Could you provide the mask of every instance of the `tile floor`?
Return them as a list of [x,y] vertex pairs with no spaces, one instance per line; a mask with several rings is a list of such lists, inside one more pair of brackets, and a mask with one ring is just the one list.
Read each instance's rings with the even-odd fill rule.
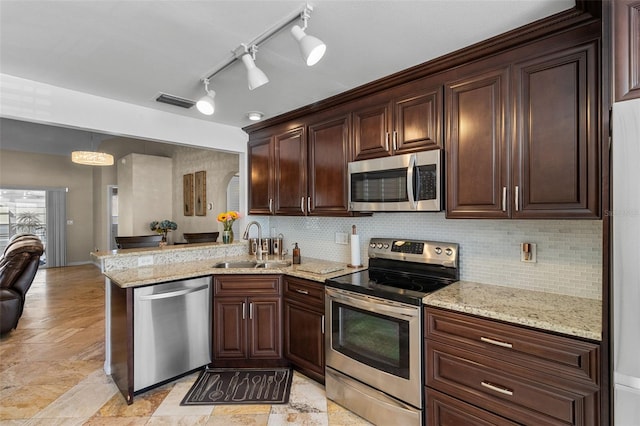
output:
[[197,378],[197,372],[137,396],[132,405],[127,405],[111,379],[103,372],[104,354],[104,280],[93,264],[73,267],[45,269],[39,271],[28,294],[24,312],[17,329],[0,338],[0,425],[227,425],[370,425],[366,421],[325,398],[323,386],[298,373],[294,375],[289,403],[285,405],[230,405],[183,407],[179,403]]

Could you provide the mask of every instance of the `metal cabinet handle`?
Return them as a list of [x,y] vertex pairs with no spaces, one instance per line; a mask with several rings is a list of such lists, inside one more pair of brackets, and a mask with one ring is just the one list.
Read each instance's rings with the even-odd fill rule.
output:
[[506,205],[507,187],[505,186],[503,186],[502,191],[502,211],[506,211]]
[[249,319],[252,320],[253,318],[253,303],[251,303],[253,302],[249,303]]
[[321,330],[322,334],[325,334],[325,315],[322,315],[321,322]]
[[242,304],[242,319],[245,320],[246,318],[246,305],[244,301]]
[[393,148],[395,152],[397,149],[397,131],[394,130],[393,133]]
[[301,197],[301,200],[300,207],[303,214],[305,213],[304,206],[304,198],[306,197]]
[[513,347],[511,343],[504,342],[485,337],[480,337],[480,340],[487,343],[498,346],[507,348],[511,348]]
[[385,137],[385,150],[388,151],[389,151],[389,134],[390,133],[386,132]]
[[516,185],[515,188],[515,192],[514,196],[515,202],[515,210],[518,211],[519,211],[519,186]]
[[307,197],[307,214],[309,214],[311,209],[310,208],[310,197],[311,196]]
[[301,294],[303,294],[308,295],[309,293],[308,291],[300,289],[295,289],[295,291]]
[[273,213],[272,206],[273,199],[271,197],[269,200],[269,213]]
[[491,383],[486,381],[482,381],[481,384],[482,386],[492,390],[499,393],[511,396],[513,395],[513,390],[507,388],[502,386]]

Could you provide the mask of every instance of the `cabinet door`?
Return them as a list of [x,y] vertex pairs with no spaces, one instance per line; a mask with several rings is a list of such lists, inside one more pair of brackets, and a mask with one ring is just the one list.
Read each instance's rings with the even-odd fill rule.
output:
[[616,102],[632,99],[640,98],[640,3],[636,0],[616,0],[611,2],[613,9],[612,27],[613,31],[614,95]]
[[284,357],[300,368],[306,373],[311,375],[314,379],[323,381],[325,364],[324,357],[324,315],[322,311],[316,308],[311,308],[307,305],[290,299],[285,299],[284,306]]
[[389,130],[391,113],[390,106],[389,101],[354,110],[353,115],[354,139],[354,160],[360,160],[364,159],[388,156],[392,155],[389,138]]
[[553,217],[570,218],[599,218],[600,200],[598,134],[598,59],[598,42],[594,42],[563,50],[514,65],[513,70],[516,123],[513,152],[514,190],[512,217],[517,218]]
[[246,317],[247,304],[245,297],[214,297],[214,310],[213,333],[214,340],[213,347],[214,359],[243,359],[247,357],[247,349],[246,344],[247,340]]
[[273,206],[273,178],[272,174],[273,166],[273,146],[269,137],[253,140],[248,143],[248,155],[249,185],[248,191],[249,201],[249,214],[271,214]]
[[508,125],[508,68],[503,68],[481,74],[448,84],[445,88],[446,112],[447,149],[446,153],[447,189],[446,214],[448,218],[509,218],[508,205],[505,200],[509,176],[506,138]]
[[394,154],[400,154],[442,147],[442,110],[443,106],[442,95],[442,86],[436,88],[428,89],[423,92],[402,98],[394,102],[394,121],[393,146]]
[[298,215],[304,215],[306,210],[307,183],[306,176],[306,142],[303,128],[295,128],[285,133],[274,136],[275,156],[275,214]]
[[350,159],[349,129],[350,125],[349,114],[338,118],[323,122],[309,125],[308,130],[308,169],[309,183],[307,205],[307,215],[331,215],[348,214],[348,163]]
[[249,305],[249,357],[253,359],[260,358],[278,359],[282,357],[281,318],[282,314],[281,309],[281,301],[280,297],[260,297],[256,296],[248,299]]

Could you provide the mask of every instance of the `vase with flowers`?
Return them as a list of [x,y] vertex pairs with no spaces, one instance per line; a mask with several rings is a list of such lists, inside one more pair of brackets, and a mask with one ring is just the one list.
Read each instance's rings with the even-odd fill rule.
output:
[[150,230],[162,235],[162,242],[166,244],[168,232],[172,230],[176,230],[178,225],[174,222],[169,220],[163,220],[161,221],[152,221],[150,224]]
[[223,229],[222,240],[224,244],[229,244],[233,242],[234,236],[232,226],[235,221],[240,217],[239,213],[236,211],[221,212],[217,217],[217,221],[223,223]]

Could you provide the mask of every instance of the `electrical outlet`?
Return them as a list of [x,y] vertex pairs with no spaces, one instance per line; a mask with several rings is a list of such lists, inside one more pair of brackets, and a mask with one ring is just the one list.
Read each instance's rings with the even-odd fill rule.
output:
[[347,233],[337,232],[335,234],[335,243],[338,244],[347,245],[349,242],[348,234]]
[[139,256],[138,259],[138,267],[148,266],[152,266],[154,264],[152,255],[147,255],[149,256]]
[[537,248],[535,243],[522,243],[520,248],[521,256],[521,262],[532,263],[537,263]]

